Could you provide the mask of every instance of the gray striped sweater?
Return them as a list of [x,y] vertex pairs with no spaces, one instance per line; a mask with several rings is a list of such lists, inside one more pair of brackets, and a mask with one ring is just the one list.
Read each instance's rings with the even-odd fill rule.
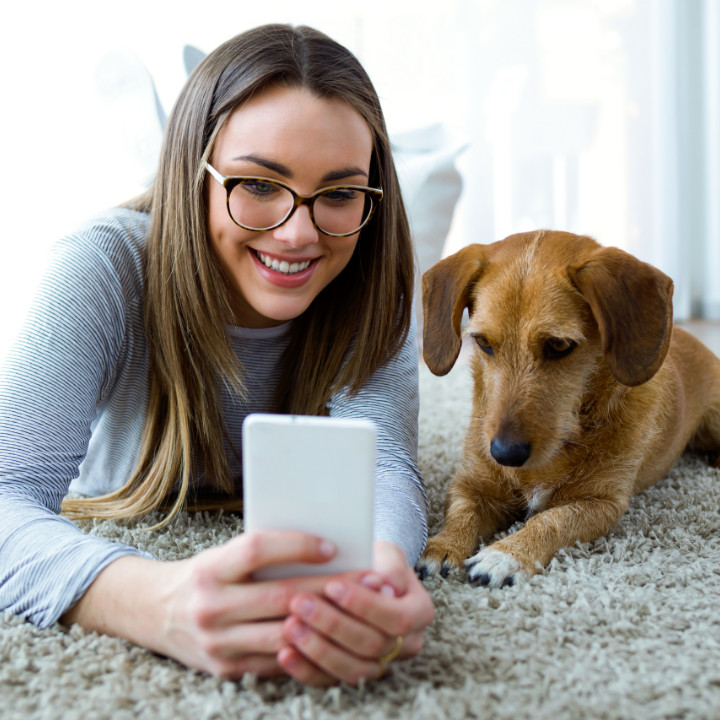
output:
[[[123,554],[144,554],[134,547],[115,544],[86,534],[59,513],[61,501],[69,490],[95,496],[120,487],[129,478],[138,456],[148,396],[148,360],[143,317],[143,255],[150,218],[144,214],[118,208],[59,242],[24,326],[0,373],[0,607],[44,627],[52,624],[77,601],[102,569]],[[379,369],[360,392],[352,397],[341,391],[331,398],[330,414],[337,417],[366,417],[378,425],[375,538],[391,540],[401,546],[414,565],[427,537],[427,499],[417,467],[417,351],[413,329],[400,355]],[[250,412],[271,411],[270,398],[280,372],[279,361],[287,342],[288,325],[267,329],[229,328],[231,342],[246,373],[248,396],[242,404],[225,397],[225,419],[229,440],[239,451],[242,419]],[[231,471],[240,488],[240,456],[227,447]]]

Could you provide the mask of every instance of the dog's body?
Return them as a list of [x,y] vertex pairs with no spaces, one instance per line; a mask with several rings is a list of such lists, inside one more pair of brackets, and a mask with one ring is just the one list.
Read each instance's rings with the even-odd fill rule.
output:
[[[423,276],[425,361],[435,375],[450,371],[460,351],[462,311],[469,308],[468,332],[477,343],[472,360],[474,386],[472,415],[461,464],[447,491],[444,528],[429,541],[418,568],[424,573],[466,565],[472,581],[500,587],[536,573],[562,547],[597,538],[611,529],[626,511],[631,496],[655,483],[668,471],[686,448],[714,454],[720,451],[720,361],[694,337],[672,326],[672,282],[664,274],[618,249],[602,247],[590,238],[553,231],[516,235],[491,245],[472,245],[437,264]],[[523,528],[476,552],[478,544],[523,518]]]

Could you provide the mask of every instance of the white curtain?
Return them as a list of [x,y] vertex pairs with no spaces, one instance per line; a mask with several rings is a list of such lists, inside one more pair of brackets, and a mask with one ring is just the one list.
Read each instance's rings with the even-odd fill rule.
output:
[[664,170],[668,179],[664,185],[657,219],[665,234],[659,263],[675,271],[678,282],[676,305],[680,315],[720,319],[720,149],[720,0],[686,0],[674,3],[664,0],[658,9],[661,36],[668,46],[667,81],[661,99],[661,110],[669,120],[665,141],[657,149],[660,154],[667,148]]
[[542,227],[560,228],[592,235],[602,243],[621,247],[666,271],[675,281],[675,310],[677,319],[697,317],[720,319],[720,78],[720,0],[618,0],[603,2],[568,0],[511,1],[504,4],[467,4],[474,15],[473,28],[485,28],[474,43],[468,38],[474,80],[468,85],[471,97],[467,128],[473,130],[471,147],[461,160],[465,182],[463,208],[457,223],[463,227],[451,240],[455,245],[500,238],[510,233]]

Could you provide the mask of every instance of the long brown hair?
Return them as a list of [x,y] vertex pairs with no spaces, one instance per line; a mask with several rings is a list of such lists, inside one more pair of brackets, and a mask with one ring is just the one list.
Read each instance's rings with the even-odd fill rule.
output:
[[72,517],[134,517],[162,507],[170,509],[163,525],[185,506],[196,507],[187,497],[191,474],[199,467],[229,499],[212,506],[240,507],[240,500],[232,497],[233,486],[223,442],[223,418],[220,397],[221,383],[242,397],[243,374],[224,328],[233,321],[226,281],[210,248],[204,190],[206,179],[204,164],[211,154],[217,134],[230,114],[252,96],[272,86],[303,87],[321,97],[344,100],[364,118],[374,136],[369,185],[384,188],[385,195],[370,223],[363,229],[350,263],[292,324],[290,343],[284,355],[284,380],[277,386],[275,411],[324,415],[332,393],[343,386],[355,394],[375,370],[392,357],[405,341],[410,326],[414,271],[411,239],[379,99],[363,67],[347,49],[313,28],[269,24],[236,36],[209,54],[188,79],[168,120],[156,179],[148,193],[127,206],[151,213],[145,272],[145,320],[150,359],[150,396],[142,445],[135,473],[121,489],[99,498],[64,501],[63,510]]

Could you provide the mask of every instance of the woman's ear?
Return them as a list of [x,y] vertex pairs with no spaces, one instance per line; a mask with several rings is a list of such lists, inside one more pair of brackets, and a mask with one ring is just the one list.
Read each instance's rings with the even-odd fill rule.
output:
[[436,375],[446,375],[455,363],[461,348],[461,322],[464,309],[470,305],[472,297],[472,289],[480,277],[487,262],[485,245],[473,244],[442,260],[425,272],[422,279],[424,320],[423,333],[423,352],[425,361],[431,371]]
[[599,248],[584,264],[567,268],[571,281],[588,302],[599,329],[604,355],[614,377],[625,386],[635,386],[646,382],[658,371],[666,356],[672,333],[673,310],[672,305],[673,284],[671,279],[659,270],[616,248]]

